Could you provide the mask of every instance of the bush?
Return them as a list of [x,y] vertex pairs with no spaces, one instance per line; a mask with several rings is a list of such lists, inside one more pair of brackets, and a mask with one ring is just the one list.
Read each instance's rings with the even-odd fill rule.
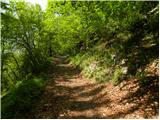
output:
[[33,77],[33,78],[29,80],[25,80],[16,84],[15,88],[11,89],[8,94],[4,96],[1,100],[2,104],[1,111],[2,109],[2,118],[5,119],[21,118],[25,118],[25,113],[29,111],[33,106],[36,100],[37,102],[38,98],[41,94],[43,90],[43,87],[45,83],[46,77],[41,75],[37,77]]

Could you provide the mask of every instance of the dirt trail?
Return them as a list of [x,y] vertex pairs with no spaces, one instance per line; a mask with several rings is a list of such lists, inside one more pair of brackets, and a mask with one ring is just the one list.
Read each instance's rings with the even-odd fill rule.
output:
[[[49,77],[49,81],[48,81],[44,92],[41,98],[39,103],[37,103],[37,107],[32,110],[32,114],[30,118],[48,119],[59,118],[92,118],[123,118],[150,118],[157,113],[157,107],[153,106],[152,112],[148,112],[145,107],[144,103],[136,101],[129,102],[126,100],[126,96],[129,97],[129,93],[135,93],[140,89],[136,85],[135,79],[131,81],[134,83],[123,83],[123,88],[113,86],[111,83],[103,84],[99,84],[91,80],[84,79],[81,75],[79,70],[66,62],[64,58],[56,58],[50,67],[48,73]],[[128,91],[129,87],[132,87],[132,90]],[[147,100],[145,105],[148,106]],[[153,115],[148,115],[151,113]],[[132,86],[129,85],[132,84]],[[134,94],[133,97],[134,99]]]

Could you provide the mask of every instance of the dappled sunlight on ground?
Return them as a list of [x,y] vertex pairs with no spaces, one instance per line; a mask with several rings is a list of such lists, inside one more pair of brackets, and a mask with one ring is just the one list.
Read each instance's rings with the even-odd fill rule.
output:
[[[79,70],[70,65],[62,59],[57,58],[49,69],[48,73],[50,78],[46,87],[44,93],[41,98],[41,101],[38,103],[36,108],[32,110],[31,114],[32,114],[31,118],[46,118],[44,119],[51,118],[49,119],[56,118],[111,118],[157,118],[158,108],[158,103],[157,92],[155,92],[154,98],[147,98],[149,97],[144,90],[140,88],[138,84],[137,79],[132,79],[127,81],[123,81],[119,86],[114,86],[109,82],[104,84],[100,83],[96,83],[96,82],[92,80],[84,79],[81,75]],[[137,95],[141,92],[140,96]],[[157,101],[155,104],[153,101]],[[146,90],[149,91],[151,90]]]

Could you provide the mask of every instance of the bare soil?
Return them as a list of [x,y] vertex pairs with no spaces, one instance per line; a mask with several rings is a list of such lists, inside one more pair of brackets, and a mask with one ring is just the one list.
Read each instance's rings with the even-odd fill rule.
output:
[[109,82],[107,83],[97,83],[96,81],[87,79],[82,77],[80,70],[71,65],[63,58],[56,58],[48,70],[49,79],[46,86],[43,94],[41,97],[39,102],[37,102],[36,107],[31,111],[30,118],[46,119],[61,118],[79,119],[86,118],[90,118],[94,119],[99,118],[113,119],[115,118],[120,119],[118,118],[126,119],[151,118],[158,119],[159,113],[159,90],[158,77],[152,76],[153,78],[149,86],[140,86],[138,80],[134,78],[129,79],[124,81],[117,86],[113,86],[113,84]]

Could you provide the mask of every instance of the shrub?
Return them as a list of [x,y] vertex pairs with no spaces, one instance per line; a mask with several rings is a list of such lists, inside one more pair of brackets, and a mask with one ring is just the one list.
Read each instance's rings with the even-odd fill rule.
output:
[[3,119],[14,118],[25,118],[25,113],[29,111],[32,107],[34,105],[35,101],[37,101],[39,96],[40,96],[43,90],[43,87],[45,83],[46,77],[41,75],[37,77],[33,77],[33,78],[28,80],[24,80],[16,84],[15,88],[11,89],[8,94],[4,96],[1,100],[2,104],[1,108],[2,112],[2,117]]

